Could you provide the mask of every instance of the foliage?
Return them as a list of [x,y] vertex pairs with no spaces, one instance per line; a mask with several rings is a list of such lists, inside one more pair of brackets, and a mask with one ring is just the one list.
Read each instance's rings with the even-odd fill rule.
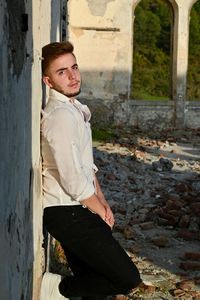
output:
[[115,136],[114,135],[112,128],[106,129],[101,129],[93,128],[92,133],[93,142],[94,141],[107,141],[111,139],[111,138]]
[[200,100],[200,61],[199,57],[200,49],[200,1],[198,1],[194,6],[194,7],[191,12],[190,22],[190,26],[189,47],[189,63],[188,67],[187,86],[187,96],[188,100]]
[[[173,15],[172,8],[168,1],[162,0],[142,0],[138,5],[135,10],[134,37],[133,75],[131,97],[135,99],[151,99],[155,97],[157,99],[171,99],[171,84],[170,80],[171,76],[171,61],[170,59],[172,46],[171,43],[171,35],[173,19]],[[200,99],[200,90],[199,86],[200,80],[200,62],[198,56],[200,49],[200,0],[193,7],[191,14],[190,29],[189,58],[188,81],[188,99]]]

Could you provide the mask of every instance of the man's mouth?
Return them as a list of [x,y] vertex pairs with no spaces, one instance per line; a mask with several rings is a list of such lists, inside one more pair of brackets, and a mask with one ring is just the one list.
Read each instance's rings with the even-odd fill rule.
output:
[[75,82],[74,82],[69,85],[69,87],[75,88],[79,86],[79,81]]

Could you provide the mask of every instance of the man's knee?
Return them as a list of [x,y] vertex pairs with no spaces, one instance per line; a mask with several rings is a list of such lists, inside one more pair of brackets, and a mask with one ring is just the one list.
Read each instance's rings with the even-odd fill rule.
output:
[[121,292],[128,292],[132,289],[136,288],[142,281],[140,277],[140,275],[137,269],[136,269],[134,273],[135,274],[120,274],[119,278],[114,283],[115,287],[119,290],[120,288]]

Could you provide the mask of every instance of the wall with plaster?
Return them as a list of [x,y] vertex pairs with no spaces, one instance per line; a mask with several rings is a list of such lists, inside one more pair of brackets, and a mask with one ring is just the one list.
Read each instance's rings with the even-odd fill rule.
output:
[[[104,111],[108,120],[114,119],[113,126],[116,122],[126,125],[128,119],[128,124],[135,126],[142,124],[142,128],[148,129],[150,120],[152,127],[157,126],[157,120],[160,120],[160,128],[175,126],[179,128],[190,127],[200,127],[200,118],[194,115],[194,111],[193,107],[199,107],[199,102],[195,103],[187,102],[186,95],[186,85],[188,62],[188,45],[190,12],[193,5],[198,0],[168,0],[173,12],[173,51],[172,62],[173,66],[172,75],[172,100],[164,104],[160,101],[153,105],[150,101],[143,102],[139,105],[137,99],[129,99],[132,72],[132,68],[134,24],[134,11],[136,7],[142,0],[123,0],[119,1],[115,0],[106,1],[88,0],[68,0],[69,19],[68,34],[75,47],[75,52],[82,72],[83,82],[82,92],[80,98],[89,103],[93,101],[99,106],[100,101]],[[99,113],[94,106],[93,110],[96,118]],[[125,110],[120,111],[122,101],[124,102]],[[166,109],[168,112],[166,117]]]
[[[1,78],[0,93],[0,118],[1,122],[0,131],[0,189],[1,193],[0,206],[0,238],[1,242],[0,253],[1,260],[0,267],[0,279],[1,283],[0,300],[27,300],[31,299],[38,300],[43,266],[42,233],[41,173],[40,148],[40,115],[42,99],[41,68],[41,47],[50,41],[52,35],[55,39],[59,39],[59,25],[57,19],[59,5],[54,3],[52,8],[49,0],[30,0],[6,1],[0,0],[0,24],[1,28],[0,35],[0,74]],[[51,21],[53,17],[54,25],[52,30]]]

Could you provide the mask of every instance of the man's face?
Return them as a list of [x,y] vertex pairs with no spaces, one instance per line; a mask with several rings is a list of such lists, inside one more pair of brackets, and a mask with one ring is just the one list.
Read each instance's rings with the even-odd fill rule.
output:
[[70,98],[74,97],[80,93],[81,85],[81,78],[76,59],[73,54],[69,53],[65,54],[52,61],[47,70],[45,76],[43,76],[43,79],[46,84],[50,87],[63,94]]

